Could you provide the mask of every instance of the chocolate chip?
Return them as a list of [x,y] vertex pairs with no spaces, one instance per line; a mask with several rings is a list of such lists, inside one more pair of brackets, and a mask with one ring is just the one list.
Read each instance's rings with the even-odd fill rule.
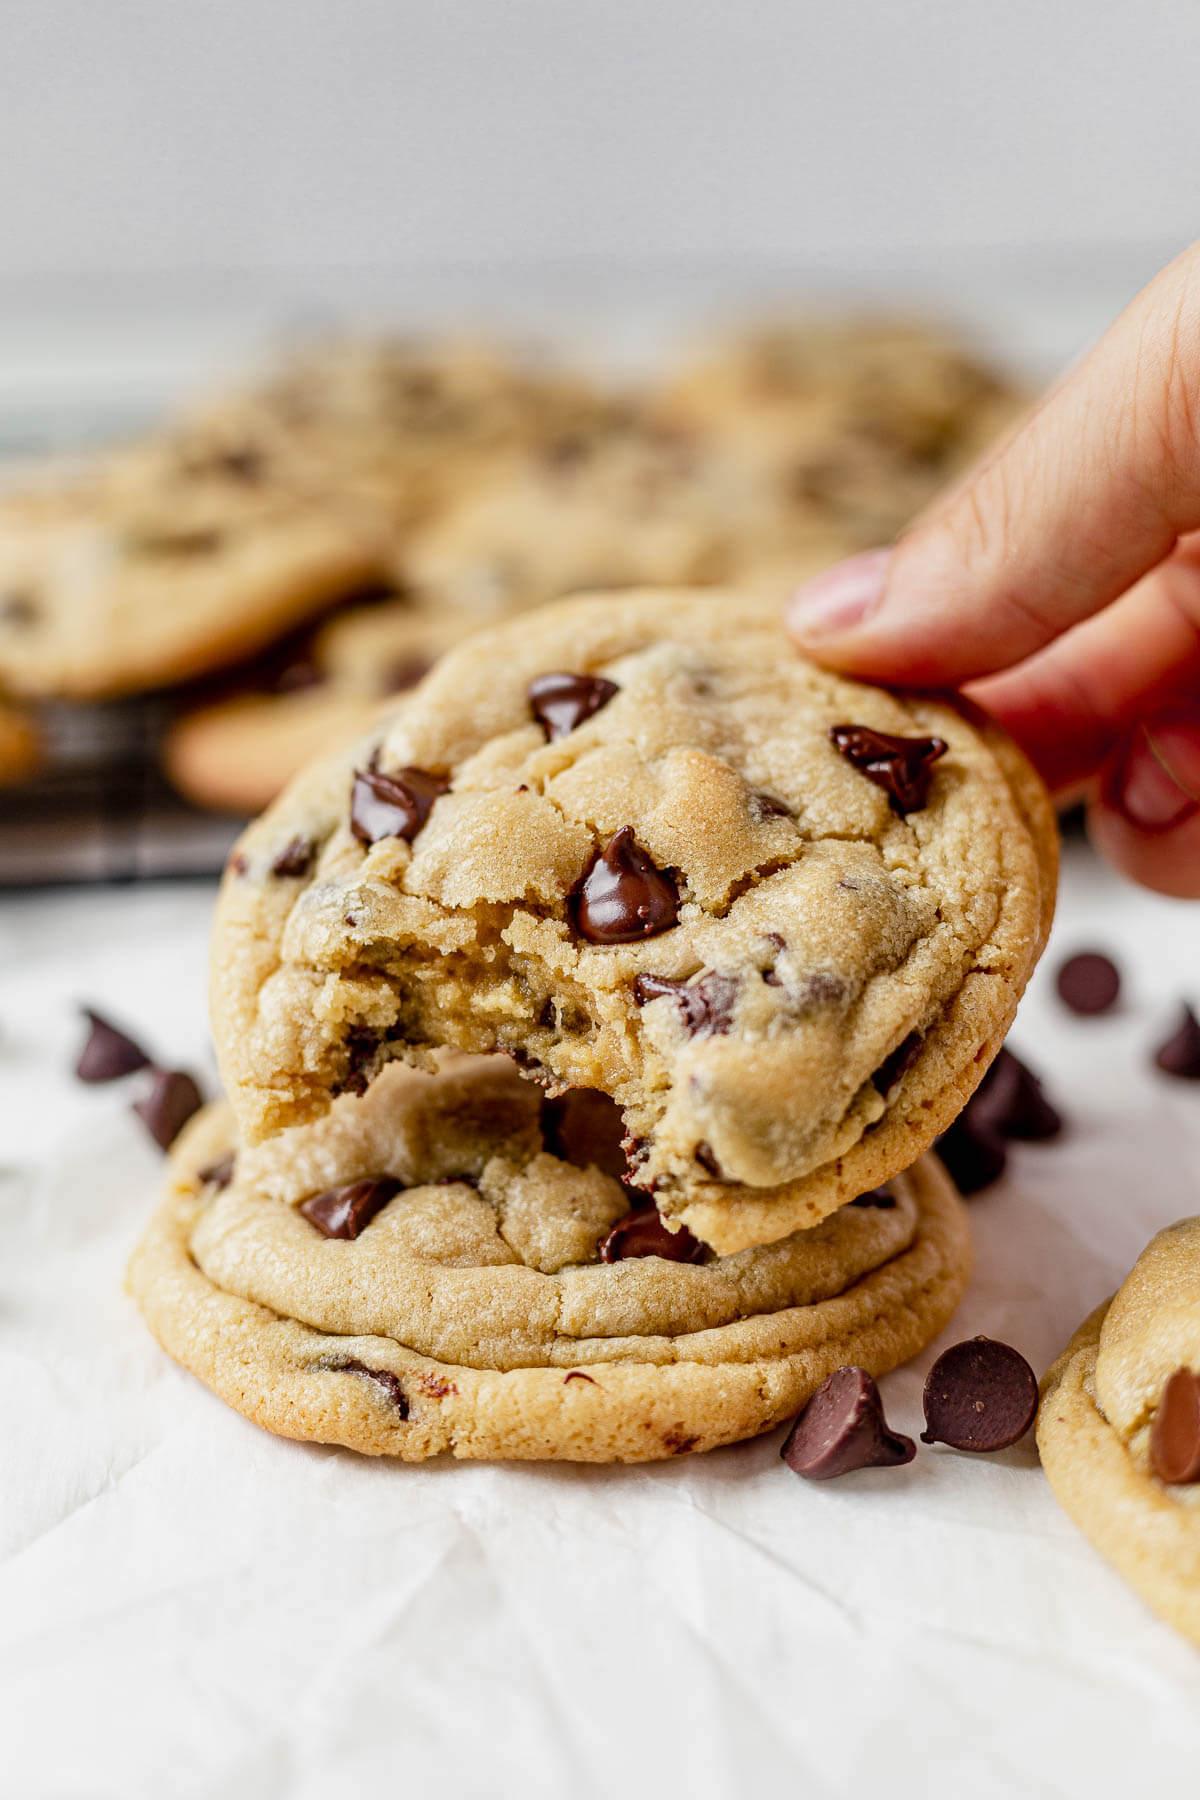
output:
[[375,1382],[383,1389],[402,1420],[409,1417],[409,1403],[400,1379],[393,1372],[374,1369],[357,1360],[351,1360],[331,1366],[339,1372],[358,1374]]
[[564,1385],[574,1380],[582,1381],[592,1385],[597,1385],[594,1378],[581,1371],[571,1371],[564,1378]]
[[917,1448],[911,1438],[892,1432],[886,1424],[879,1389],[870,1374],[859,1366],[845,1366],[826,1377],[791,1428],[779,1454],[793,1471],[808,1480],[827,1480],[865,1468],[900,1466],[913,1460]]
[[387,837],[398,837],[411,841],[425,823],[436,800],[448,790],[449,782],[441,777],[419,768],[405,767],[390,775],[371,769],[356,771],[352,787],[350,825],[354,836],[367,847]]
[[949,749],[944,740],[936,737],[909,738],[883,733],[862,725],[847,724],[830,727],[829,737],[841,754],[872,781],[886,791],[892,809],[902,815],[921,809],[927,804],[933,765]]
[[1160,1069],[1175,1076],[1192,1080],[1200,1079],[1200,1024],[1189,1006],[1184,1005],[1178,1029],[1159,1047],[1155,1055],[1155,1062]]
[[873,1084],[882,1097],[886,1097],[913,1064],[920,1053],[923,1041],[923,1033],[914,1030],[884,1060],[871,1078]]
[[0,623],[26,629],[38,620],[40,610],[37,601],[33,594],[26,590],[10,590],[0,597]]
[[628,1171],[624,1145],[625,1129],[622,1111],[611,1097],[597,1090],[573,1087],[562,1094],[543,1101],[541,1119],[544,1141],[550,1153],[577,1167],[595,1166],[605,1174],[623,1182],[627,1179]]
[[302,878],[310,872],[316,853],[316,847],[312,840],[302,836],[294,836],[282,849],[271,864],[271,873],[278,877]]
[[1046,1141],[1061,1134],[1063,1123],[1061,1116],[1046,1097],[1040,1079],[1007,1048],[1002,1047],[965,1109],[975,1129],[999,1134],[1003,1138],[1027,1141]]
[[1107,956],[1098,952],[1081,952],[1065,960],[1057,971],[1056,984],[1059,997],[1068,1009],[1081,1016],[1092,1016],[1108,1012],[1116,1003],[1120,990],[1120,973],[1114,962]]
[[381,1042],[380,1035],[367,1027],[355,1026],[348,1029],[345,1038],[347,1057],[347,1071],[335,1090],[361,1096],[366,1090],[375,1068]]
[[161,1149],[168,1150],[186,1123],[204,1105],[201,1093],[191,1076],[181,1071],[158,1068],[154,1070],[153,1086],[145,1097],[133,1103],[133,1110],[142,1120],[151,1136]]
[[227,871],[242,877],[247,871],[249,866],[247,857],[241,851],[235,851],[228,858],[226,864]]
[[1002,1176],[1007,1165],[1007,1150],[1000,1133],[984,1124],[977,1124],[971,1118],[969,1105],[935,1142],[935,1149],[961,1195],[968,1196],[983,1190]]
[[318,1193],[301,1202],[297,1210],[328,1238],[354,1239],[401,1188],[401,1182],[391,1177],[363,1178],[350,1184]]
[[230,1152],[222,1158],[200,1169],[197,1173],[197,1179],[201,1184],[222,1190],[228,1187],[232,1181],[235,1165],[235,1154]]
[[747,805],[752,822],[761,823],[772,817],[792,817],[791,810],[783,801],[764,791],[753,791],[748,796]]
[[648,855],[636,843],[631,825],[621,828],[594,857],[582,879],[576,897],[576,921],[580,934],[590,942],[604,944],[631,942],[660,933],[677,923],[679,892],[670,877],[658,869]]
[[83,1013],[90,1023],[89,1034],[76,1063],[75,1072],[78,1079],[89,1084],[107,1083],[147,1066],[151,1060],[146,1052],[131,1038],[90,1008],[83,1008]]
[[854,1207],[888,1210],[894,1209],[897,1203],[894,1195],[885,1187],[879,1187],[868,1191],[848,1203]]
[[676,1262],[699,1263],[705,1260],[708,1251],[685,1227],[673,1232],[668,1230],[656,1208],[650,1204],[636,1207],[616,1222],[598,1247],[601,1260],[608,1264],[632,1258],[654,1256]]
[[1173,1371],[1164,1386],[1150,1434],[1149,1452],[1151,1467],[1161,1481],[1174,1485],[1192,1483],[1200,1479],[1200,1378],[1186,1366]]
[[727,1034],[731,1025],[739,985],[734,977],[712,970],[696,981],[679,981],[651,974],[639,975],[634,980],[634,997],[637,1005],[641,1006],[660,996],[667,996],[675,1003],[686,1031],[692,1038]]
[[923,1401],[927,1428],[920,1437],[927,1444],[941,1441],[957,1449],[984,1452],[997,1451],[1018,1441],[1032,1425],[1038,1406],[1038,1384],[1032,1368],[1016,1350],[1003,1343],[980,1336],[951,1347],[936,1360],[925,1382]]
[[693,1154],[695,1159],[710,1175],[719,1180],[724,1179],[724,1173],[710,1144],[705,1141],[696,1143]]
[[527,687],[527,696],[533,715],[544,728],[548,741],[556,741],[568,735],[581,723],[604,707],[619,690],[616,684],[602,677],[556,671],[536,678]]

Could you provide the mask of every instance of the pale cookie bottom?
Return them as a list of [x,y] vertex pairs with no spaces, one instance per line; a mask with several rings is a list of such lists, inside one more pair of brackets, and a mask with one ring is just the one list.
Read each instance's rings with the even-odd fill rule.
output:
[[[197,1266],[188,1251],[192,1229],[203,1200],[196,1171],[227,1146],[202,1116],[172,1158],[169,1193],[130,1262],[128,1287],[161,1346],[243,1416],[279,1434],[417,1462],[447,1452],[459,1458],[639,1462],[717,1447],[765,1432],[797,1411],[831,1370],[855,1362],[879,1376],[915,1355],[947,1323],[965,1288],[971,1262],[966,1212],[942,1166],[927,1155],[908,1174],[919,1208],[916,1234],[906,1249],[834,1297],[776,1313],[778,1350],[747,1360],[737,1358],[737,1324],[696,1333],[691,1359],[686,1333],[676,1341],[674,1362],[604,1361],[580,1370],[541,1366],[490,1370],[424,1357],[387,1336],[334,1336],[219,1289]],[[719,1353],[724,1334],[730,1347],[725,1361]]]
[[1107,1302],[1086,1319],[1044,1378],[1036,1436],[1043,1465],[1055,1498],[1092,1543],[1159,1615],[1200,1645],[1200,1488],[1174,1490],[1163,1485],[1133,1453],[1097,1405],[1094,1386],[1102,1330],[1112,1302]]

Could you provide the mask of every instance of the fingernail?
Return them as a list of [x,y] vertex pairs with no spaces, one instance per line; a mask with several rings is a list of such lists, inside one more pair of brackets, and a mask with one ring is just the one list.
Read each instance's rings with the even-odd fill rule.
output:
[[873,612],[881,602],[891,550],[884,548],[855,555],[808,581],[788,600],[785,617],[791,630],[803,640],[812,640],[852,630]]
[[1143,832],[1159,834],[1175,829],[1200,809],[1200,800],[1174,775],[1168,755],[1167,733],[1163,733],[1161,741],[1143,727],[1134,734],[1117,778],[1115,798],[1120,809],[1134,826]]

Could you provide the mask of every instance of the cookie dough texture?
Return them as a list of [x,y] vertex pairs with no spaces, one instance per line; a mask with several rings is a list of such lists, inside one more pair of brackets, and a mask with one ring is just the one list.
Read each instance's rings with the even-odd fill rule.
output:
[[[815,1229],[775,1245],[691,1266],[651,1256],[606,1264],[597,1246],[630,1203],[620,1184],[593,1167],[575,1167],[542,1149],[536,1092],[500,1059],[457,1059],[433,1076],[392,1065],[362,1099],[342,1098],[322,1120],[237,1155],[233,1180],[222,1190],[199,1174],[231,1149],[232,1119],[222,1106],[194,1120],[172,1154],[167,1195],[130,1264],[129,1286],[154,1335],[173,1356],[246,1417],[282,1434],[415,1461],[448,1451],[459,1457],[642,1461],[705,1449],[763,1432],[797,1410],[832,1369],[852,1361],[879,1375],[916,1353],[947,1321],[968,1278],[969,1246],[964,1210],[939,1164],[928,1157],[895,1183],[891,1207],[850,1207]],[[406,1184],[352,1241],[325,1239],[296,1208],[308,1192],[386,1171]]]
[[1152,1472],[1148,1452],[1150,1432],[1166,1380],[1181,1366],[1200,1373],[1200,1218],[1189,1218],[1163,1231],[1152,1240],[1116,1296],[1085,1320],[1043,1381],[1037,1435],[1043,1465],[1056,1498],[1096,1547],[1160,1615],[1200,1645],[1200,1483],[1166,1485]]
[[[551,1087],[600,1088],[624,1108],[635,1182],[652,1190],[660,1210],[724,1254],[790,1234],[910,1164],[959,1110],[1001,1043],[1050,923],[1056,843],[1049,801],[1025,761],[996,728],[934,699],[895,696],[832,676],[797,657],[771,603],[727,593],[664,596],[649,592],[566,602],[477,637],[445,659],[366,740],[305,772],[242,840],[222,889],[214,939],[214,1026],[225,1085],[248,1142],[321,1113],[340,1089],[362,1085],[389,1056],[421,1057],[433,1046],[510,1051]],[[573,896],[597,848],[624,828],[679,888],[678,923],[635,943],[590,944],[576,930]],[[924,807],[905,816],[830,744],[829,727],[848,721],[947,741]],[[348,827],[352,771],[374,761],[382,772],[417,766],[450,782],[412,843],[392,836],[364,849]],[[531,679],[560,670],[604,676],[618,691],[569,735],[549,743],[526,698]],[[720,999],[697,1028],[671,994],[646,999],[639,975],[708,986]],[[280,879],[271,869],[294,839],[312,847],[306,875]]]

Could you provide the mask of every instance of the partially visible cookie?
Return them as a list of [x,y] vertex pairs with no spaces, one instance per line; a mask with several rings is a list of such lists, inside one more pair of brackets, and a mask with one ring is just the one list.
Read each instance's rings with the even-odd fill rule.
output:
[[1092,1542],[1157,1612],[1200,1645],[1200,1217],[1164,1229],[1153,1239],[1114,1298],[1088,1317],[1044,1379],[1037,1434],[1043,1465],[1055,1496]]
[[661,1210],[724,1253],[789,1234],[908,1165],[961,1108],[1002,1041],[1050,923],[1057,867],[1053,812],[1036,776],[998,728],[934,698],[897,696],[841,679],[800,659],[785,636],[775,603],[719,591],[709,594],[631,593],[562,603],[478,636],[446,657],[366,741],[309,769],[242,838],[221,893],[213,949],[213,1023],[226,1086],[248,1141],[320,1113],[342,1089],[363,1087],[390,1057],[423,1058],[433,1046],[508,1051],[551,1089],[600,1088],[625,1110],[632,1181],[653,1192]]
[[431,1076],[392,1065],[362,1099],[342,1098],[323,1119],[257,1148],[235,1150],[228,1111],[213,1107],[190,1126],[172,1154],[168,1196],[133,1258],[128,1283],[152,1331],[167,1350],[245,1416],[279,1433],[417,1461],[446,1451],[460,1457],[641,1461],[701,1450],[763,1432],[797,1410],[832,1369],[853,1362],[879,1374],[914,1354],[945,1324],[965,1286],[970,1258],[964,1209],[933,1158],[816,1228],[768,1248],[717,1259],[670,1233],[610,1175],[612,1138],[556,1114],[541,1120],[539,1095],[501,1058],[454,1060]]
[[37,728],[29,714],[0,699],[0,785],[24,780],[36,770],[42,760],[42,744]]

